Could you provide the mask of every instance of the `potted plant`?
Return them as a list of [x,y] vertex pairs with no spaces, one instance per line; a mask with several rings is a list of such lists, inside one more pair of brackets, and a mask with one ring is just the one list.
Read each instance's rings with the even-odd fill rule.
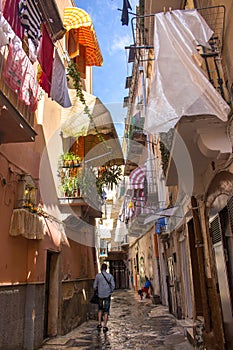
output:
[[81,158],[77,155],[76,155],[72,152],[68,151],[63,154],[62,154],[60,158],[62,162],[62,166],[65,167],[69,167],[74,166],[80,163],[81,162]]
[[61,155],[62,166],[66,167],[71,165],[72,159],[72,153],[71,153],[68,151],[66,152],[65,153]]
[[74,166],[76,166],[80,164],[81,163],[81,159],[78,155],[74,154],[74,157],[73,162]]
[[73,179],[69,176],[64,176],[62,180],[62,190],[63,192],[65,197],[71,197],[73,196],[74,188],[74,183]]
[[76,175],[76,177],[74,177],[73,182],[74,187],[73,196],[76,197],[80,197],[81,193],[80,189],[81,185],[81,180],[79,175]]
[[118,183],[121,179],[122,172],[120,167],[115,165],[113,166],[109,166],[101,167],[99,170],[98,176],[96,180],[96,185],[98,193],[99,193],[101,196],[103,187],[111,188],[112,191],[113,187],[113,184],[117,185]]

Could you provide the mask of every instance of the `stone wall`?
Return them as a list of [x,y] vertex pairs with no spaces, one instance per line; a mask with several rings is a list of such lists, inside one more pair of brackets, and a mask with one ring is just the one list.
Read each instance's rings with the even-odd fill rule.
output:
[[44,284],[38,284],[34,285],[23,284],[25,285],[5,286],[0,286],[0,330],[0,350],[12,350],[33,349],[37,348],[43,342],[44,308]]
[[61,327],[61,334],[65,334],[69,332],[73,329],[89,319],[90,318],[97,318],[97,312],[96,305],[91,305],[89,302],[92,296],[93,292],[93,278],[88,280],[81,280],[69,281],[63,282],[62,286],[62,290]]

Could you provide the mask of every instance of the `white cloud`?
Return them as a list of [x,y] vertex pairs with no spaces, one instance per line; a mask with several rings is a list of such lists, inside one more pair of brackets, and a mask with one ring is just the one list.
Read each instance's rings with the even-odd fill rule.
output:
[[139,6],[139,0],[130,0],[130,3],[133,10],[135,10],[136,6]]
[[110,55],[114,55],[116,52],[117,51],[125,51],[125,46],[129,46],[132,40],[131,41],[131,36],[128,34],[124,36],[115,35],[114,40],[113,38],[112,44],[109,49],[109,53]]

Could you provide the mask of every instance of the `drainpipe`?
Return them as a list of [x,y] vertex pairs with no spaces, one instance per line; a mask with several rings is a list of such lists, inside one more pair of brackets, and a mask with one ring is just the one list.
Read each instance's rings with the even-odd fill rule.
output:
[[193,195],[191,198],[192,211],[194,224],[195,240],[195,247],[197,250],[198,267],[200,279],[200,286],[202,301],[203,313],[205,325],[205,330],[208,334],[211,330],[210,319],[210,310],[208,302],[207,288],[205,276],[205,268],[204,251],[204,247],[202,234],[201,225],[198,209],[198,204],[196,199]]

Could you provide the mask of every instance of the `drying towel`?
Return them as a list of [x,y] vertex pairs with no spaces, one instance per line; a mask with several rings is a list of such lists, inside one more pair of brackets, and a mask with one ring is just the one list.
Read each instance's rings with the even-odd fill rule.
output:
[[24,29],[20,21],[18,8],[19,2],[21,0],[7,0],[6,2],[5,0],[5,4],[3,7],[3,13],[4,17],[8,22],[17,36],[22,40],[24,36]]
[[0,47],[7,45],[9,43],[10,39],[13,39],[15,35],[15,34],[12,29],[8,22],[6,20],[2,15],[0,18]]
[[41,15],[38,9],[37,1],[33,0],[20,0],[19,5],[19,12],[21,24],[25,29],[28,36],[29,44],[29,57],[33,63],[37,60],[37,54],[39,43],[39,42],[41,35],[40,27],[42,22]]
[[29,239],[43,239],[44,237],[44,227],[42,219],[38,215],[31,213],[27,210],[23,209],[14,209],[12,214],[10,226],[9,233],[12,236],[16,236],[21,235],[26,238]]
[[9,87],[19,95],[20,100],[24,101],[25,104],[30,106],[31,111],[35,111],[37,107],[38,91],[38,85],[37,80],[36,73],[28,57],[22,48],[22,44],[19,38],[15,37],[10,44],[9,51],[4,69],[4,77],[6,82]]
[[49,35],[45,26],[46,25],[43,25],[42,30],[42,37],[41,39],[39,52],[38,59],[39,62],[42,70],[42,73],[39,82],[40,86],[42,87],[44,91],[48,93],[48,96],[50,96],[51,85],[52,77],[53,61],[54,45]]
[[61,105],[62,107],[66,108],[71,107],[71,103],[68,92],[67,83],[66,73],[64,65],[60,58],[59,54],[58,54],[57,50],[55,50],[55,54],[53,66],[52,77],[51,91],[50,94],[51,98]]
[[128,9],[131,9],[132,11],[132,8],[129,1],[127,0],[123,0],[123,7],[121,21],[122,21],[122,25],[128,25],[129,18],[128,13]]

